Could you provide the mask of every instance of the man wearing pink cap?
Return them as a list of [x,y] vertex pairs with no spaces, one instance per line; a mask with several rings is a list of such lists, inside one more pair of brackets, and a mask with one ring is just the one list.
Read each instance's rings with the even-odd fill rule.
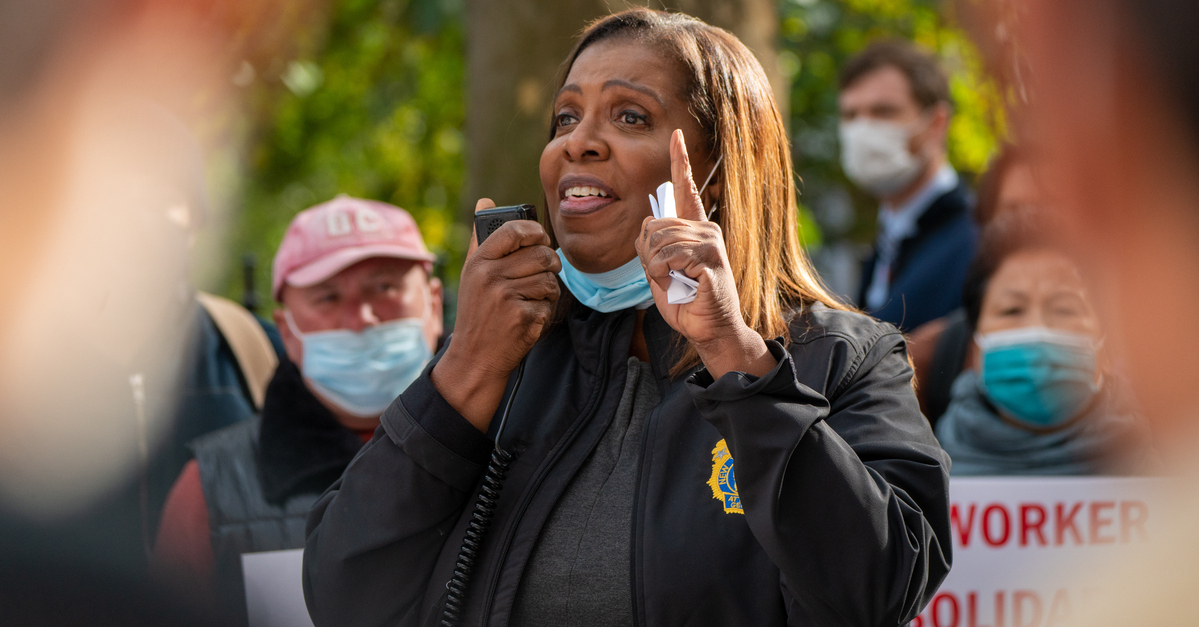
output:
[[213,598],[244,623],[240,554],[304,547],[306,517],[311,504],[334,481],[378,426],[381,413],[419,374],[431,358],[442,332],[442,288],[439,280],[431,277],[433,255],[427,251],[414,219],[403,210],[387,204],[343,195],[299,213],[290,224],[274,260],[272,294],[281,307],[274,314],[287,354],[268,387],[260,417],[205,436],[191,443],[196,458],[188,464],[168,496],[156,548],[156,562],[165,575],[209,587]]

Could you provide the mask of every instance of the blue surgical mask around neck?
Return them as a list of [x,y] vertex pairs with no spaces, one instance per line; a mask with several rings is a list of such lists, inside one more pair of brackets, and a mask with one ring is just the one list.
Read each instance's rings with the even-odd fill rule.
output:
[[407,318],[388,321],[357,332],[343,329],[302,334],[295,325],[289,310],[284,315],[291,331],[302,342],[303,351],[301,371],[304,377],[321,396],[352,415],[365,418],[377,417],[415,380],[433,356],[424,332],[425,318]]
[[980,391],[1010,418],[1034,428],[1051,428],[1065,424],[1087,407],[1100,388],[1096,342],[1089,336],[1041,327],[1027,327],[1016,329],[976,335],[976,341],[981,351]]
[[575,298],[588,307],[601,312],[612,312],[634,307],[644,309],[653,303],[653,297],[645,274],[638,256],[614,270],[597,274],[584,273],[574,268],[569,262],[560,248],[557,252],[562,264],[562,269],[559,276]]

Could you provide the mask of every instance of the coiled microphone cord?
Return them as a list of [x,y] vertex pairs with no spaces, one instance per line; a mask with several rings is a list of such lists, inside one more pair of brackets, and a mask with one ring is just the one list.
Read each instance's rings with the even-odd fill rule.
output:
[[465,608],[466,595],[475,564],[481,554],[482,544],[497,507],[504,480],[514,455],[500,448],[500,440],[515,397],[523,376],[526,357],[519,364],[512,390],[506,403],[495,437],[495,447],[492,452],[490,461],[484,475],[481,489],[465,533],[464,539],[457,558],[451,579],[446,584],[446,600],[441,622],[442,627],[458,627]]

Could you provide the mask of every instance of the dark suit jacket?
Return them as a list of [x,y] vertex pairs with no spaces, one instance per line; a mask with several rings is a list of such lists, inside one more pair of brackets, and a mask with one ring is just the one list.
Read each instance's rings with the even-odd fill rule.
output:
[[[972,216],[972,196],[963,182],[955,188],[938,197],[919,219],[915,235],[902,241],[892,272],[887,302],[879,309],[866,312],[877,318],[895,325],[905,332],[913,329],[928,321],[944,316],[961,305],[962,287],[968,267],[974,256],[979,232]],[[864,265],[858,303],[865,307],[865,298],[878,258],[877,248]]]

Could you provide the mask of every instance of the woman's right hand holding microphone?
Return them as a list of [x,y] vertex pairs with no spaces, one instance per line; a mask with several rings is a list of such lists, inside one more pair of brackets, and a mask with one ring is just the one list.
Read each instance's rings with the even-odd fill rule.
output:
[[[457,315],[452,340],[431,374],[433,384],[446,401],[478,429],[485,432],[503,396],[509,376],[532,347],[551,318],[559,293],[558,273],[562,265],[545,230],[539,223],[527,220],[514,220],[504,224],[479,245],[473,232],[459,285]],[[496,206],[488,199],[480,199],[475,212]]]

